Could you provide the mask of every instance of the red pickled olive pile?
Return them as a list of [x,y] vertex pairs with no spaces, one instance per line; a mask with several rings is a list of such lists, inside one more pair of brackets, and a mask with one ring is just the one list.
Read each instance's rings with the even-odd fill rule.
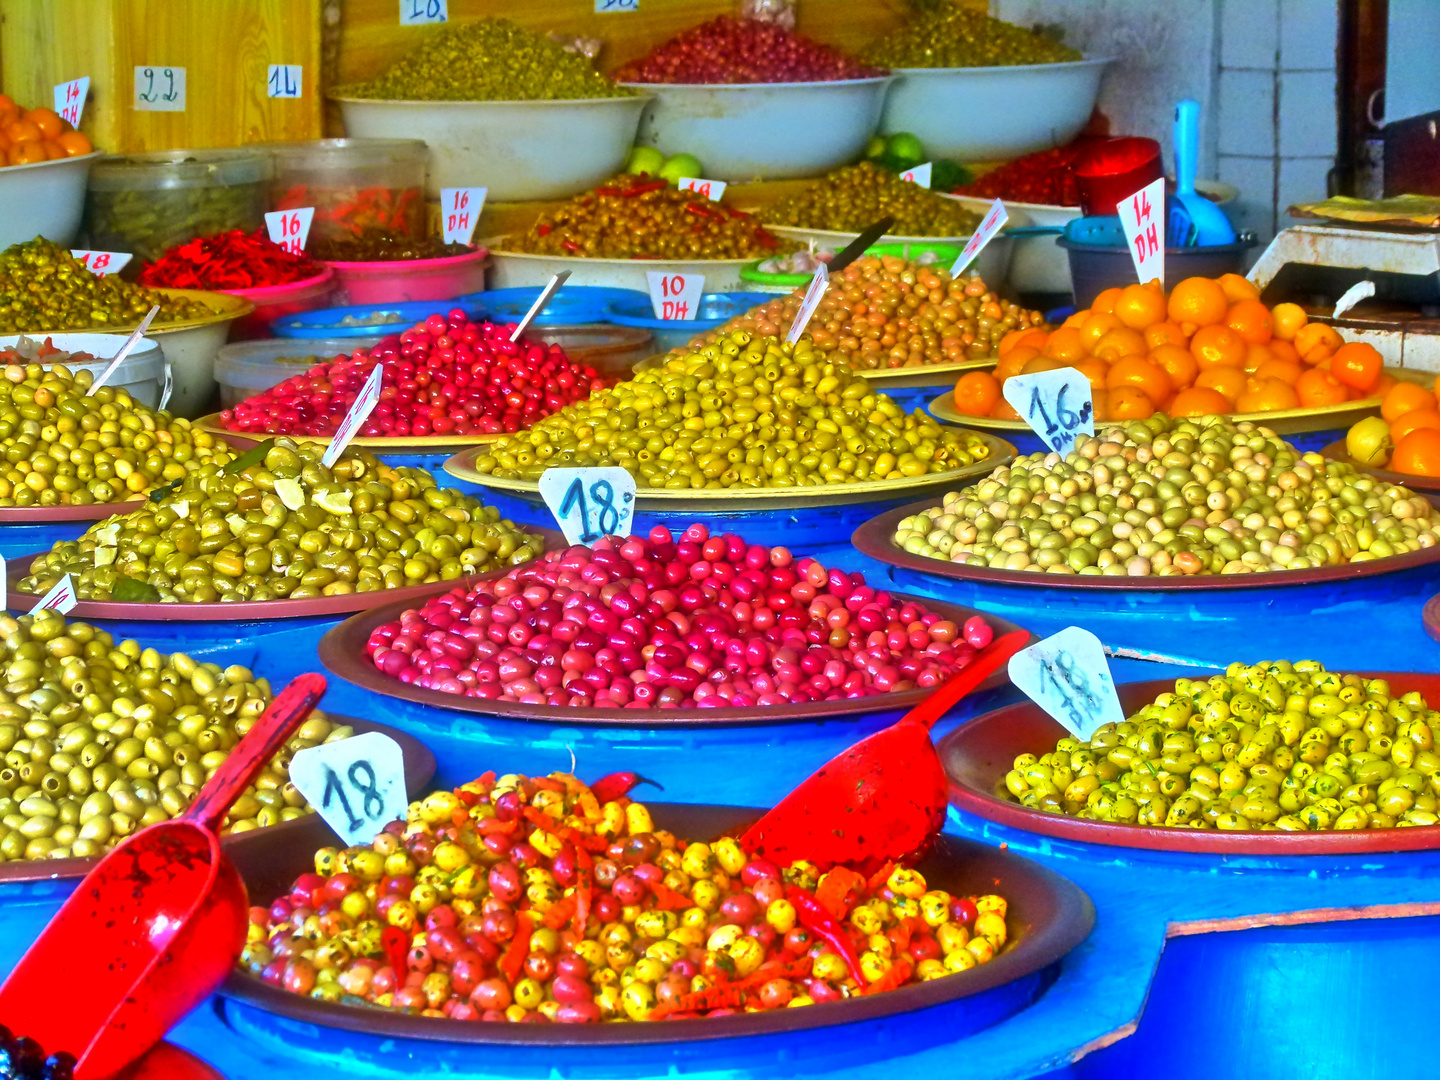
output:
[[979,615],[958,626],[940,614],[867,585],[862,574],[827,569],[812,559],[793,560],[789,550],[748,544],[737,535],[712,536],[698,523],[676,540],[661,526],[644,538],[603,538],[592,548],[575,546],[468,589],[458,587],[372,631],[364,653],[379,671],[408,684],[474,698],[581,707],[666,708],[761,706],[863,697],[940,685],[968,664],[994,633]]
[[559,346],[509,340],[513,327],[486,322],[475,324],[456,308],[445,317],[436,314],[396,338],[388,338],[371,349],[322,363],[220,413],[221,426],[235,432],[322,436],[334,435],[378,360],[384,367],[381,397],[359,434],[369,437],[496,434],[520,431],[607,383],[595,369],[572,362]]
[[701,84],[732,84],[830,81],[871,77],[885,74],[884,69],[872,68],[836,50],[773,23],[724,15],[680,34],[656,48],[650,54],[621,68],[613,77],[619,82]]

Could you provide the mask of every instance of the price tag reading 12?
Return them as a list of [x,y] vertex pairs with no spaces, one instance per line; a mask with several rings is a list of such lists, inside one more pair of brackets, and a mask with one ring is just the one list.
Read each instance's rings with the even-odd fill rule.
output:
[[544,471],[538,483],[540,493],[570,544],[592,544],[603,536],[630,536],[635,502],[635,485],[633,475],[617,465],[608,467],[552,468]]
[[649,270],[647,277],[652,305],[656,318],[663,320],[693,320],[697,318],[705,279],[703,275],[693,274],[670,274]]
[[290,781],[347,845],[367,844],[389,823],[404,817],[407,807],[402,749],[392,738],[379,732],[369,732],[295,753],[289,769]]
[[302,254],[304,250],[315,211],[313,207],[305,207],[280,211],[267,212],[264,216],[270,239],[293,254]]
[[1013,683],[1067,729],[1081,739],[1089,740],[1099,728],[1110,723],[1118,724],[1125,720],[1101,643],[1094,634],[1078,627],[1070,627],[1012,656],[1007,666]]
[[488,191],[487,187],[470,187],[466,188],[441,188],[441,203],[443,240],[447,244],[457,243],[466,245],[470,243]]
[[1074,369],[1067,368],[1026,375],[1013,376],[1005,381],[1003,393],[1006,400],[1054,452],[1063,455],[1069,454],[1081,434],[1094,436],[1094,410],[1090,384],[1085,375]]
[[1158,279],[1163,289],[1164,283],[1164,237],[1165,181],[1161,177],[1117,204],[1117,210],[1137,274],[1137,280],[1142,284],[1147,284],[1153,279]]

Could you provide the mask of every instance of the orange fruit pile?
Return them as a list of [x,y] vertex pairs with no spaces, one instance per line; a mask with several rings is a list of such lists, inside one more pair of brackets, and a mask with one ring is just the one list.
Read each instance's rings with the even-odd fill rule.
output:
[[1394,384],[1383,397],[1380,418],[1366,418],[1352,427],[1347,438],[1347,446],[1352,456],[1364,464],[1412,475],[1440,477],[1440,402],[1437,398],[1440,386],[1433,392],[1413,383],[1401,381]]
[[92,153],[93,146],[85,135],[75,129],[50,108],[40,107],[24,110],[7,95],[0,94],[0,152],[5,156],[0,165],[12,166],[31,164]]
[[1367,343],[1345,343],[1331,326],[1310,322],[1300,306],[1286,302],[1268,309],[1253,284],[1235,273],[1213,279],[1193,276],[1178,283],[1167,297],[1155,283],[1104,290],[1088,309],[1073,314],[1060,328],[1015,330],[1002,339],[994,372],[969,372],[958,381],[953,394],[957,410],[965,415],[1020,419],[1001,394],[1004,381],[1012,376],[1069,367],[1084,373],[1091,385],[1097,421],[1140,419],[1159,411],[1178,417],[1259,413],[1339,404],[1382,394],[1394,381],[1383,372],[1380,353]]

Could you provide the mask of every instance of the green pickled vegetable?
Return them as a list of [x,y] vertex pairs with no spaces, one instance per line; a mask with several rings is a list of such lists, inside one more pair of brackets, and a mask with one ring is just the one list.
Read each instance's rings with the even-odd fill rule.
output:
[[943,238],[967,237],[979,225],[980,217],[954,200],[946,198],[901,178],[867,160],[831,173],[794,196],[778,201],[762,213],[768,225],[857,233],[886,216],[893,216],[896,222],[888,229],[890,235]]
[[200,186],[119,188],[114,190],[92,188],[87,195],[87,220],[92,244],[96,249],[132,252],[136,265],[157,260],[174,247],[201,236],[212,236],[238,229],[250,234],[263,226],[268,185],[263,181],[225,185],[213,184]]
[[973,10],[947,4],[919,15],[870,45],[861,57],[869,63],[890,68],[931,68],[1009,66],[1077,61],[1083,58],[1079,51],[1061,43],[1046,33],[1017,26]]

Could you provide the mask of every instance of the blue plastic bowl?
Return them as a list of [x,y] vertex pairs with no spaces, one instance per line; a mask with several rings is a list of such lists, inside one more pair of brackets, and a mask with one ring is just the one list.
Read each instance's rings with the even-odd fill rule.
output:
[[[564,285],[551,299],[544,310],[531,324],[538,326],[571,326],[609,322],[608,312],[613,303],[641,301],[648,307],[648,295],[639,291],[619,288]],[[542,290],[537,286],[511,288],[467,294],[458,299],[478,305],[490,319],[499,322],[518,322],[528,311]]]
[[654,334],[657,351],[666,352],[689,341],[698,335],[716,329],[732,318],[776,298],[774,292],[737,292],[704,294],[701,298],[697,318],[693,320],[663,320],[655,318],[650,297],[637,291],[610,305],[607,320],[617,325],[648,329]]
[[[472,319],[480,319],[485,313],[483,306],[475,302],[472,295],[448,300],[403,302],[392,304],[364,305],[313,310],[275,320],[271,324],[271,331],[276,337],[291,338],[377,338],[401,333],[434,314],[446,315],[458,307]],[[362,319],[377,313],[392,313],[399,317],[394,321],[364,325],[340,325],[345,318]]]

